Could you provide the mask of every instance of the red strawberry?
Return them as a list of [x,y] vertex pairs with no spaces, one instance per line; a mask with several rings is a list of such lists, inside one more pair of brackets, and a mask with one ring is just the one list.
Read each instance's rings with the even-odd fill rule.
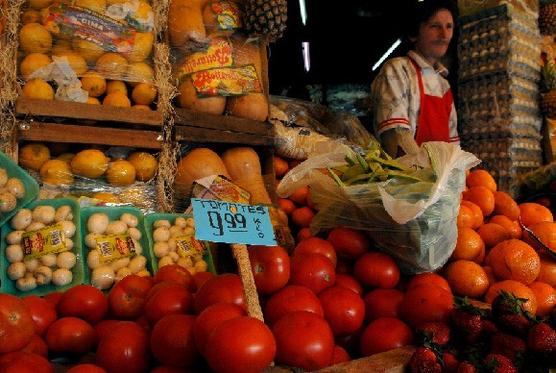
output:
[[486,356],[484,360],[485,366],[493,368],[492,373],[518,373],[518,371],[511,361],[507,357],[503,355],[491,353]]
[[457,373],[476,373],[477,371],[476,367],[472,364],[470,362],[464,361],[465,362],[461,362],[458,367]]
[[516,358],[518,358],[525,353],[526,349],[526,344],[522,339],[515,336],[499,332],[495,334],[491,337],[491,353],[504,355],[509,358],[512,362],[516,362]]
[[482,319],[480,315],[470,313],[466,311],[460,309],[456,309],[452,312],[451,319],[453,324],[457,332],[462,335],[465,341],[471,343],[476,342],[480,337],[482,333]]
[[410,373],[441,373],[442,368],[434,351],[428,348],[424,347],[419,347],[412,356],[409,362]]
[[459,362],[454,354],[453,354],[449,352],[446,352],[442,353],[443,366],[442,373],[456,373],[458,370]]
[[502,290],[492,303],[492,315],[495,322],[502,330],[522,336],[528,335],[526,334],[531,325],[532,316],[523,310],[523,304],[528,300],[526,299],[517,297],[511,293]]
[[540,323],[533,326],[528,332],[527,345],[530,351],[538,356],[547,360],[547,362],[556,362],[556,331],[546,323]]
[[450,340],[450,328],[446,323],[442,322],[428,322],[419,326],[417,329],[418,334],[422,334],[426,340],[441,346],[446,345]]

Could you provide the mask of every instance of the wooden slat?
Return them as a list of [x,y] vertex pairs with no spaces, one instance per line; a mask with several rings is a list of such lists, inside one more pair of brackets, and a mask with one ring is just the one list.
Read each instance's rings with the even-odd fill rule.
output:
[[20,129],[18,134],[20,140],[40,141],[70,143],[95,144],[118,146],[125,146],[143,148],[159,149],[162,143],[159,141],[160,133],[155,131],[136,130],[128,129],[119,129],[103,127],[49,123],[31,122],[29,129]]
[[406,346],[381,353],[339,364],[317,371],[317,373],[357,373],[361,372],[388,373],[402,373],[406,372],[406,368],[415,350],[414,346]]
[[18,115],[56,117],[75,119],[83,119],[99,121],[104,121],[128,123],[140,125],[155,126],[162,126],[162,116],[159,112],[109,106],[87,104],[83,103],[59,101],[54,100],[50,101],[21,97],[16,100],[16,112]]
[[272,145],[274,141],[273,137],[266,136],[259,134],[244,133],[213,129],[188,126],[176,126],[175,131],[176,140],[179,141],[198,142],[221,143],[230,143],[250,145]]

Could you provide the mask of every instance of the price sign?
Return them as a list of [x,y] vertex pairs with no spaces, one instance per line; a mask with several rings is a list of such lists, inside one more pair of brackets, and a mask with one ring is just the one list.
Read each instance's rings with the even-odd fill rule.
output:
[[191,202],[195,219],[196,239],[204,241],[271,246],[276,245],[273,228],[270,221],[268,207],[261,205],[251,205],[221,201],[193,198]]

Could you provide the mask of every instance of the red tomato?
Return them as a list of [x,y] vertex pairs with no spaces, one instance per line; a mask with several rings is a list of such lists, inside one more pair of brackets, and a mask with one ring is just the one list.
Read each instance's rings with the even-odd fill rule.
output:
[[46,331],[51,324],[57,319],[57,313],[55,307],[51,303],[44,299],[37,296],[31,295],[32,296],[27,296],[22,299],[30,310],[32,319],[33,319],[35,333],[42,336]]
[[363,325],[365,314],[365,304],[362,298],[356,293],[349,289],[343,287],[333,286],[322,291],[319,295],[319,299],[322,305],[324,313],[324,317],[328,322],[334,335],[336,336],[347,335],[354,333]]
[[284,248],[280,246],[251,246],[249,249],[249,257],[257,290],[261,294],[272,294],[285,286],[289,280],[290,274],[290,259],[288,254]]
[[214,277],[214,274],[210,272],[197,272],[193,274],[194,290],[195,292],[199,290],[202,286],[207,281],[211,278]]
[[210,279],[200,288],[196,294],[194,303],[196,312],[198,313],[202,312],[205,308],[213,304],[222,302],[236,304],[242,307],[245,307],[245,300],[243,292],[243,285],[238,275],[234,274],[221,274]]
[[304,227],[299,230],[296,236],[296,240],[298,243],[310,237],[313,237],[312,232],[311,234],[310,228],[306,227]]
[[451,293],[451,289],[449,284],[445,278],[435,273],[431,272],[421,273],[414,276],[410,279],[407,285],[407,291],[419,285],[435,285],[445,289]]
[[302,186],[295,190],[289,197],[290,200],[301,206],[302,206],[306,205],[307,201],[307,197],[309,192],[309,187],[307,186]]
[[96,353],[96,363],[103,368],[110,372],[129,373],[144,372],[148,370],[149,362],[149,338],[147,332],[140,326],[133,322],[127,321],[121,321],[115,326],[113,331],[100,340]]
[[[164,316],[172,314],[185,314],[189,312],[193,301],[191,293],[184,287],[176,283],[169,283],[170,285],[159,289],[149,296],[144,307],[144,314],[151,325],[153,325]],[[153,289],[155,290],[156,285]]]
[[358,231],[350,228],[338,227],[331,230],[328,235],[327,239],[334,247],[338,255],[354,259],[361,257],[364,254],[369,251],[370,245],[368,238],[365,235]]
[[285,198],[279,198],[278,200],[278,204],[279,208],[283,210],[287,215],[290,215],[297,207],[294,202],[289,199]]
[[239,317],[227,320],[220,324],[211,334],[209,338],[206,358],[211,368],[217,372],[238,373],[254,373],[259,372],[266,368],[274,359],[276,352],[276,343],[273,335],[268,326],[261,321],[255,318],[246,316]]
[[107,334],[111,332],[114,328],[120,321],[121,320],[117,320],[107,319],[108,320],[103,320],[98,323],[94,325],[94,328],[97,333],[97,334],[99,341],[104,338]]
[[305,254],[296,256],[292,259],[290,282],[291,284],[304,286],[310,289],[316,294],[328,287],[333,286],[335,282],[335,274],[334,267],[331,261],[324,256],[319,254]]
[[337,272],[336,277],[336,281],[335,286],[339,286],[347,288],[351,290],[360,295],[362,295],[363,291],[363,289],[361,285],[353,276],[346,274],[338,274]]
[[30,310],[24,301],[12,295],[0,293],[0,354],[18,350],[26,346],[31,339],[34,333],[34,324]]
[[143,277],[135,275],[129,275],[124,278],[115,285],[110,291],[108,299],[111,312],[111,316],[119,319],[130,320],[135,319],[141,315],[145,304],[147,295],[152,287],[153,283],[149,277]]
[[63,294],[64,293],[58,292],[51,292],[51,293],[44,295],[43,298],[53,305],[56,308]]
[[212,332],[223,322],[230,319],[238,317],[245,316],[246,314],[245,310],[241,307],[237,305],[229,303],[216,303],[204,309],[198,316],[195,321],[193,328],[193,332],[196,345],[199,351],[205,356],[206,356],[207,343]]
[[11,352],[0,356],[0,372],[5,373],[54,373],[54,367],[45,357],[27,352],[17,351],[15,352]]
[[72,316],[80,318],[92,324],[96,323],[103,319],[107,313],[108,309],[108,301],[102,292],[93,286],[89,285],[78,285],[67,290],[62,296],[58,304],[58,311],[61,316]]
[[420,285],[414,287],[406,292],[401,305],[401,312],[403,319],[413,326],[416,327],[426,322],[439,321],[446,322],[448,319],[453,309],[453,295],[445,289],[435,285]]
[[310,371],[323,368],[331,364],[335,345],[332,331],[326,321],[321,317],[313,313],[304,311],[297,311],[286,315],[276,322],[272,328],[276,341],[277,348],[276,359],[277,362],[285,365],[297,367]]
[[302,228],[305,227],[309,227],[315,215],[314,211],[311,207],[303,206],[305,207],[296,208],[291,214],[291,221],[297,226]]
[[323,255],[329,259],[332,263],[335,268],[337,263],[337,258],[335,250],[332,244],[325,240],[317,237],[310,237],[297,244],[294,250],[294,256],[308,254],[319,254]]
[[375,289],[365,295],[364,300],[366,307],[366,320],[369,321],[380,318],[388,317],[395,318],[400,318],[401,314],[400,309],[404,296],[404,293],[396,289]]
[[93,350],[97,343],[97,335],[95,330],[90,324],[83,320],[75,317],[64,317],[55,321],[48,330],[46,336],[46,342],[50,351],[56,353],[81,355]]
[[380,318],[373,321],[366,327],[361,336],[360,345],[361,355],[367,356],[397,348],[411,344],[413,340],[413,333],[409,326],[400,320],[395,318]]
[[96,365],[92,364],[80,364],[72,367],[65,372],[68,373],[106,373],[106,370]]
[[289,313],[297,311],[304,311],[313,312],[322,318],[324,314],[323,309],[319,300],[315,294],[311,290],[306,287],[294,285],[289,285],[273,295],[266,303],[264,310],[265,321],[271,326],[282,317]]
[[189,290],[193,290],[193,278],[191,274],[188,270],[183,267],[176,264],[160,267],[153,278],[155,284],[159,283],[163,281],[172,281],[184,286]]
[[19,351],[27,352],[39,355],[45,357],[47,357],[48,353],[48,347],[45,341],[39,335],[35,334],[31,339],[29,343],[22,349]]
[[350,361],[351,359],[349,355],[345,349],[337,345],[334,348],[333,356],[332,365],[338,364],[344,362]]
[[161,363],[175,367],[184,367],[194,365],[200,356],[194,341],[193,330],[193,326],[195,322],[195,317],[190,315],[168,315],[159,320],[155,325],[152,331],[150,341],[150,345],[153,356]]
[[354,276],[365,286],[383,288],[392,288],[396,286],[400,278],[400,272],[398,267],[394,260],[389,256],[385,254],[377,252],[369,252],[360,257],[355,264],[354,269]]

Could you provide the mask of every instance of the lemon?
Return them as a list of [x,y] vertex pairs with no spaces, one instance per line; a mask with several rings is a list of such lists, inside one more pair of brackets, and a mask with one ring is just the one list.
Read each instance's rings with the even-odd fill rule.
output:
[[49,31],[39,23],[33,22],[24,25],[21,29],[19,35],[20,48],[29,53],[45,53],[51,49],[52,45],[52,37]]
[[140,62],[145,60],[151,53],[154,41],[154,33],[137,33],[135,37],[134,43],[132,46],[132,50],[126,55],[130,62]]
[[104,14],[106,7],[106,1],[104,0],[76,0],[75,5],[80,7],[89,9],[99,13]]
[[18,160],[19,164],[25,168],[30,169],[35,171],[39,171],[41,167],[46,161],[50,159],[50,151],[48,147],[41,143],[31,143],[25,145],[19,149]]
[[52,87],[48,83],[42,79],[38,78],[34,78],[25,83],[23,87],[22,92],[24,97],[39,99],[50,100],[54,100],[54,91]]
[[123,78],[127,70],[127,60],[121,55],[117,53],[109,52],[102,55],[97,59],[96,64],[95,70],[106,78],[117,79]]
[[90,97],[98,97],[105,93],[106,89],[106,80],[99,74],[95,72],[89,71],[82,76],[81,81],[82,88],[87,91]]
[[120,159],[111,163],[106,173],[106,178],[109,183],[115,185],[120,186],[124,186],[132,184],[135,180],[136,174],[135,166],[127,160]]
[[46,8],[52,4],[53,0],[29,0],[29,6],[34,9],[39,10],[45,8]]
[[66,52],[71,52],[72,50],[71,42],[68,40],[58,39],[54,45],[52,49],[52,55],[59,55]]
[[156,97],[157,93],[156,89],[153,85],[145,83],[140,83],[133,88],[131,97],[136,104],[149,105],[153,102]]
[[97,178],[103,175],[107,169],[109,160],[100,150],[92,149],[86,149],[76,154],[71,161],[71,168],[74,174],[90,178]]
[[75,38],[72,42],[72,46],[74,50],[78,53],[85,59],[88,64],[94,64],[101,55],[105,53],[102,47],[92,42],[83,39]]
[[152,67],[148,64],[144,62],[134,62],[129,64],[126,76],[127,76],[127,80],[131,86],[135,86],[139,83],[154,83],[154,71]]
[[126,97],[128,94],[128,92],[126,84],[122,81],[108,81],[107,83],[106,94],[108,94],[116,92],[120,92],[124,94]]
[[127,108],[131,107],[131,103],[129,99],[126,95],[119,91],[118,91],[107,94],[102,103],[103,105],[121,107],[127,107]]
[[73,183],[73,178],[72,171],[69,164],[63,160],[57,159],[52,159],[47,161],[41,166],[40,170],[40,174],[41,178],[44,183],[58,185],[69,184]]
[[41,21],[41,14],[39,11],[31,9],[27,9],[23,14],[22,13],[21,20],[23,24],[34,23],[40,23]]
[[148,153],[144,152],[135,152],[130,154],[127,160],[135,167],[136,173],[136,179],[140,181],[147,181],[153,178],[157,170],[158,166],[158,162],[156,158],[152,155]]
[[26,56],[22,61],[20,65],[20,71],[23,78],[27,80],[30,75],[35,71],[39,69],[49,65],[52,61],[51,61],[50,57],[42,53],[31,53]]
[[100,200],[104,202],[113,203],[119,203],[122,201],[117,196],[112,193],[108,192],[98,192],[94,194],[93,193],[92,198],[94,198]]
[[62,58],[66,58],[68,63],[77,76],[81,76],[87,72],[88,68],[87,63],[83,57],[75,52],[69,51],[63,51],[55,56]]

